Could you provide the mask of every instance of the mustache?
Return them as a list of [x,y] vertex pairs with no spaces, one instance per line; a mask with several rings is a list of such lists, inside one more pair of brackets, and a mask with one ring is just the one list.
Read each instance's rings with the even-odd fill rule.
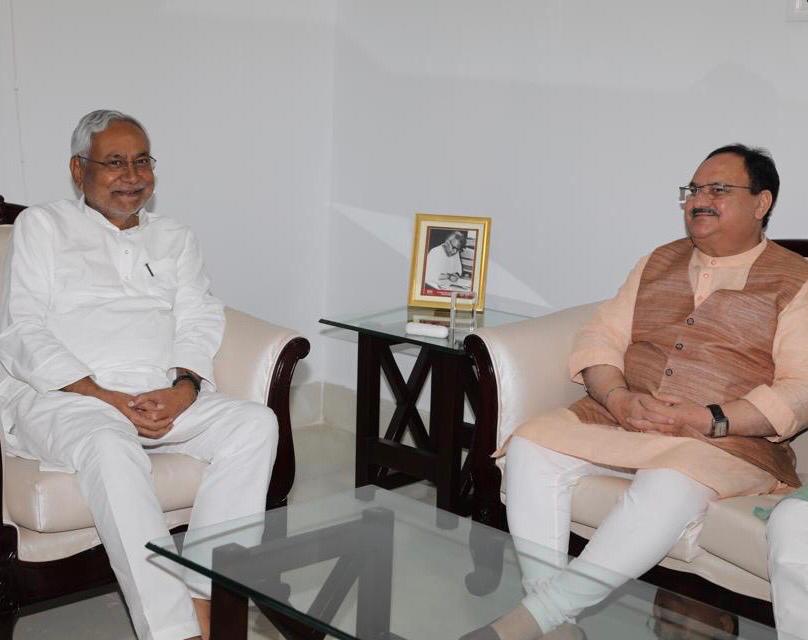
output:
[[697,207],[692,209],[690,213],[691,217],[701,213],[705,213],[714,215],[718,215],[718,211],[711,207]]

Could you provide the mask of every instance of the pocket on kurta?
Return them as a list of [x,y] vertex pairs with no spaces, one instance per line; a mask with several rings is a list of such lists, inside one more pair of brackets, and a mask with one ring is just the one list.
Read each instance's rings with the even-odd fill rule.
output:
[[173,303],[176,293],[178,281],[176,260],[169,258],[162,259],[148,262],[148,266],[149,276],[146,281],[147,290],[151,294]]

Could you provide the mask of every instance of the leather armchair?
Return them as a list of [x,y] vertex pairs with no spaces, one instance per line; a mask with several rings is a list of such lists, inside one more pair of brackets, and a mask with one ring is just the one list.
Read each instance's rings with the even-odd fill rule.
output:
[[[88,509],[80,494],[75,474],[39,471],[38,462],[9,456],[3,450],[0,460],[3,523],[0,529],[0,638],[10,638],[19,608],[112,582],[114,578]],[[215,373],[219,389],[235,397],[266,403],[276,413],[280,429],[278,450],[266,502],[267,508],[285,505],[294,479],[295,463],[289,408],[289,395],[292,376],[297,362],[309,353],[309,341],[290,330],[276,326],[236,310],[226,308],[227,324],[222,346],[215,359]],[[169,528],[175,530],[186,526],[205,463],[180,454],[153,454],[152,461],[157,492]],[[6,204],[0,196],[0,265],[4,260],[12,224],[23,206]],[[0,447],[4,445],[0,428]]]
[[[567,309],[545,316],[495,328],[482,328],[466,338],[466,347],[472,356],[480,381],[480,401],[474,447],[471,452],[474,489],[473,518],[501,528],[507,527],[502,500],[506,499],[507,488],[501,486],[501,471],[489,455],[521,424],[532,417],[553,408],[567,406],[582,396],[582,387],[568,380],[567,361],[575,333],[590,318],[597,304],[588,304]],[[703,522],[687,530],[659,566],[673,571],[654,569],[646,577],[658,584],[772,625],[767,565],[766,525],[752,514],[755,506],[772,507],[782,496],[768,495],[739,497],[720,500],[711,505]],[[610,477],[589,477],[581,480],[573,493],[572,532],[580,536],[571,543],[571,551],[582,547],[628,486],[628,481]],[[804,483],[808,481],[808,433],[803,433],[791,442],[797,456],[797,469]],[[782,245],[808,256],[808,240],[777,240]]]

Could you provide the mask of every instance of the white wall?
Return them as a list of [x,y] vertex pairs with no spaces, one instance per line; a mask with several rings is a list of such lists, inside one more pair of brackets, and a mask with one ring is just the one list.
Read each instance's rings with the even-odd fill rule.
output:
[[405,303],[414,212],[421,211],[493,217],[488,305],[507,310],[541,312],[611,295],[634,260],[654,246],[682,234],[675,192],[710,148],[736,140],[770,147],[780,168],[784,188],[771,227],[772,237],[808,236],[803,218],[808,192],[804,169],[808,135],[808,87],[802,62],[808,58],[808,22],[786,22],[782,0],[615,0],[605,3],[564,0],[300,0],[145,0],[141,2],[0,0],[0,191],[13,200],[41,201],[70,194],[66,165],[69,133],[80,115],[101,105],[124,109],[142,118],[152,133],[159,176],[156,209],[192,224],[200,236],[217,291],[228,303],[306,333],[314,347],[295,381],[322,380],[352,386],[355,382],[355,344],[323,336],[315,320],[324,315],[393,307]]
[[[697,164],[711,149],[734,140],[769,147],[777,161],[784,187],[770,228],[772,237],[807,236],[808,180],[804,179],[808,139],[808,86],[803,61],[808,58],[808,22],[786,22],[783,0],[710,0],[578,2],[567,0],[414,0],[392,3],[346,0],[338,4],[335,75],[333,172],[327,312],[393,307],[406,300],[413,213],[422,211],[492,216],[488,302],[491,307],[517,311],[561,308],[611,295],[634,262],[654,246],[683,235],[676,187],[688,181]],[[354,374],[343,365],[353,345],[328,343],[327,378],[352,385]]]
[[9,192],[22,194],[25,192],[22,175],[22,162],[20,150],[16,100],[12,18],[11,5],[8,0],[0,0],[0,186],[0,193]]
[[[0,0],[0,171],[0,190],[10,201],[39,202],[73,195],[67,170],[70,133],[81,115],[98,107],[117,108],[137,116],[150,131],[159,179],[153,209],[191,224],[199,236],[217,294],[231,305],[315,337],[324,290],[325,223],[329,196],[335,5],[329,0],[278,1],[242,0],[153,0],[112,4],[104,0],[74,0],[64,3],[47,0]],[[299,369],[296,380],[321,379],[323,350],[317,347]],[[14,109],[14,71],[19,81],[19,123]],[[15,37],[16,67],[11,56],[11,31]]]

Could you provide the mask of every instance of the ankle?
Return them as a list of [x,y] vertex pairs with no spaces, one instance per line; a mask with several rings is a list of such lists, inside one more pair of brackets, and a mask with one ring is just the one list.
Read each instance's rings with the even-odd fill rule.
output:
[[192,601],[201,633],[198,637],[201,640],[209,640],[210,632],[211,610],[210,600],[207,600],[199,598],[193,598]]
[[539,624],[530,612],[524,605],[521,604],[516,607],[492,623],[491,626],[501,640],[534,640],[542,636],[543,632]]

